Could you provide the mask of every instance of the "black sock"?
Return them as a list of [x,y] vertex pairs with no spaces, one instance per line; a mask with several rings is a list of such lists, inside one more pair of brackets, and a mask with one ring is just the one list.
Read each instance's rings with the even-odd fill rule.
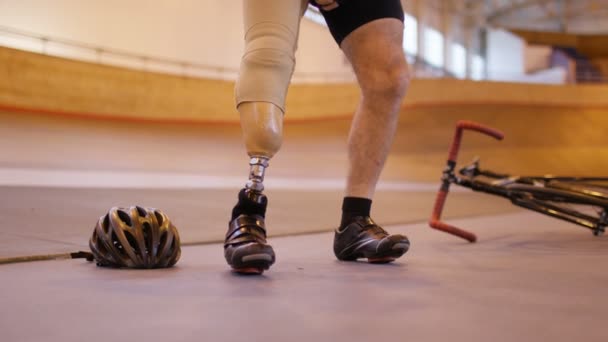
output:
[[370,212],[372,203],[371,199],[356,197],[344,197],[342,208],[342,212],[341,227],[343,227],[351,222],[354,217],[361,216],[370,216]]
[[261,193],[251,190],[244,188],[239,192],[238,197],[238,202],[234,208],[233,208],[231,221],[233,220],[241,214],[265,216],[268,201],[266,196]]

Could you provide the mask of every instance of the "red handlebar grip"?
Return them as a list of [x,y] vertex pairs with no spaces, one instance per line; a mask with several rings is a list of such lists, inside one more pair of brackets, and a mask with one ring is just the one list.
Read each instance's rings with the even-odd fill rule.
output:
[[476,242],[477,238],[475,235],[467,231],[465,231],[440,221],[430,221],[429,224],[431,227],[448,233],[462,238],[472,243]]
[[441,214],[443,209],[448,192],[446,191],[440,190],[437,195],[434,207],[429,224],[431,227],[448,233],[462,238],[470,242],[476,242],[477,238],[474,234],[463,230],[440,221]]
[[502,140],[504,138],[504,134],[500,131],[483,125],[472,121],[461,120],[457,122],[457,128],[472,130],[494,137],[498,140]]
[[448,154],[448,160],[456,162],[461,143],[462,135],[463,130],[471,130],[479,132],[493,137],[496,139],[501,140],[504,138],[504,134],[499,131],[472,121],[461,120],[457,122],[456,129],[453,141]]

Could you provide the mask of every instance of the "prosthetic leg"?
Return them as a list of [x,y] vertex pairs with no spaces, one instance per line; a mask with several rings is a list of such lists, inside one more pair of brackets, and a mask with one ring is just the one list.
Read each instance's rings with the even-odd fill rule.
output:
[[263,183],[265,170],[269,165],[269,161],[280,148],[282,140],[282,133],[283,113],[281,109],[270,103],[247,102],[239,106],[243,134],[248,154],[250,158],[249,163],[250,167],[249,180],[239,194],[237,204],[234,208],[225,242],[225,257],[229,265],[238,273],[253,274],[260,274],[275,262],[275,255],[271,246],[266,243],[265,215],[268,199],[263,193],[264,187]]
[[308,4],[308,0],[243,0],[243,8],[245,32],[245,49],[235,90],[237,108],[240,114],[242,131],[250,165],[249,180],[246,185],[239,193],[238,202],[234,208],[225,242],[225,257],[228,263],[238,273],[260,274],[275,262],[274,250],[266,242],[265,216],[267,199],[263,192],[264,173],[269,165],[270,159],[279,151],[282,141],[282,129],[286,95],[295,64],[295,54],[300,20]]

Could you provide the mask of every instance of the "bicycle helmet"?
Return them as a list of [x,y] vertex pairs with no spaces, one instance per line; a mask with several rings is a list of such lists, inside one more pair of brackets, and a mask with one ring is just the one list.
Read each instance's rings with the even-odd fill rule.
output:
[[145,208],[138,206],[127,208],[112,207],[108,213],[100,217],[96,225],[92,237],[88,243],[98,266],[137,268],[161,268],[173,266],[178,260],[181,254],[179,233],[176,228],[165,214],[155,208]]

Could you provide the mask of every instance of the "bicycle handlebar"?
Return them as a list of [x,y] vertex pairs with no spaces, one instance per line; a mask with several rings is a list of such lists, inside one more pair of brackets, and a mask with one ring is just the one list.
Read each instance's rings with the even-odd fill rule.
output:
[[432,214],[429,223],[430,227],[462,238],[470,242],[474,242],[478,239],[473,233],[466,231],[441,221],[441,216],[446,199],[449,191],[449,187],[452,181],[453,173],[456,164],[459,151],[464,130],[471,130],[491,136],[498,140],[505,138],[503,133],[497,130],[472,121],[458,121],[456,127],[454,137],[449,149],[447,164],[442,180],[442,184],[438,192]]
[[471,130],[479,132],[493,137],[498,140],[502,140],[504,138],[504,134],[497,130],[472,121],[467,121],[463,120],[457,122],[456,128],[454,136],[453,141],[450,147],[448,156],[448,160],[456,162],[458,154],[460,147],[462,136],[463,130]]

